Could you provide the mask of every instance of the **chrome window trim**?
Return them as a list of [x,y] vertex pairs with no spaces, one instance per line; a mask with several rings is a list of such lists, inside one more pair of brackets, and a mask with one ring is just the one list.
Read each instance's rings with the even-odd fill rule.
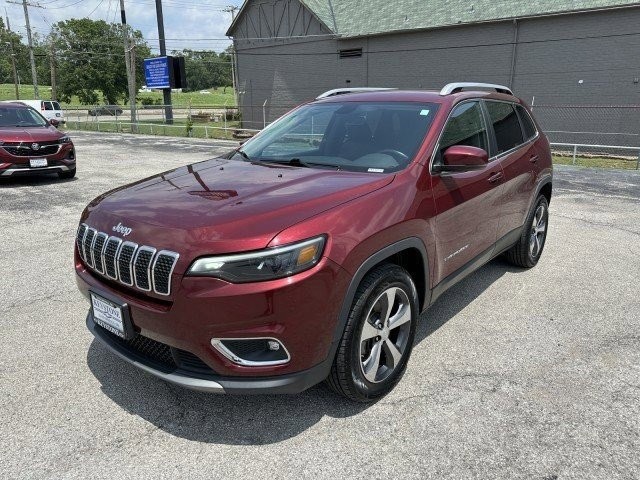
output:
[[[290,362],[291,358],[289,352],[283,342],[274,337],[247,337],[243,338],[211,338],[211,345],[226,358],[237,365],[254,367],[282,365]],[[222,342],[225,341],[250,341],[253,340],[273,340],[278,342],[285,351],[287,358],[282,360],[267,361],[261,362],[251,361],[243,359],[226,347]]]
[[[134,286],[134,281],[132,269],[133,259],[135,256],[138,248],[138,244],[130,241],[126,241],[121,244],[117,257],[117,272],[120,282],[125,285],[130,286]],[[128,264],[129,274],[129,278],[131,279],[131,283],[127,283],[122,279],[121,272],[120,256],[122,255],[122,251],[126,246],[130,246],[134,249]]]
[[[92,250],[95,239],[95,235],[96,236],[98,232],[97,230],[93,228],[89,228],[86,235],[85,236],[85,242],[83,242],[83,248],[85,255],[85,263],[92,268],[94,267],[93,258],[93,254]],[[90,231],[94,232],[89,249],[89,254],[87,255],[86,237]]]
[[92,251],[94,266],[93,268],[98,272],[102,274],[105,273],[104,254],[109,236],[109,235],[103,232],[98,232],[94,238],[93,245],[97,242],[98,237],[104,237],[105,239],[101,249],[100,254],[99,252],[101,262],[102,270],[98,270],[95,265],[96,264],[95,259],[95,248],[92,248]]
[[[513,106],[518,105],[522,105],[513,101],[477,98],[466,99],[454,105],[449,114],[439,135],[438,140],[430,158],[429,167],[429,173],[432,175],[439,175],[439,172],[434,172],[432,169],[436,154],[439,149],[441,138],[454,110],[460,105],[470,102],[492,102],[507,103]],[[538,128],[534,120],[533,123],[536,129],[536,135],[525,141],[521,144],[509,150],[488,158],[488,164],[509,155],[524,146],[534,142],[539,139],[540,135]],[[488,126],[486,126],[487,136],[488,134]],[[527,112],[532,120],[533,119],[527,110]],[[455,174],[455,172],[451,172],[450,174]],[[524,137],[524,130],[523,132],[523,139]]]
[[[105,273],[108,278],[115,280],[119,280],[119,270],[118,259],[120,251],[123,241],[119,237],[111,236],[107,239],[107,243],[113,239],[117,241],[117,245],[116,250],[114,254],[114,264],[115,276],[112,276],[107,273],[105,267]],[[106,262],[105,258],[106,252],[106,247],[103,256],[103,263],[106,268]]]
[[[167,250],[161,250],[156,253],[151,269],[152,279],[152,284],[153,290],[156,294],[165,296],[169,296],[171,293],[171,285],[173,272],[178,261],[180,255],[175,252]],[[161,255],[169,256],[174,258],[174,261],[168,275],[167,293],[159,292],[156,287],[155,269],[157,262]]]
[[[138,248],[133,259],[133,280],[137,288],[143,291],[151,291],[153,287],[152,283],[151,274],[151,265],[153,264],[157,249],[152,247],[143,245]],[[140,253],[146,251],[151,252],[151,258],[147,267],[147,281],[150,288],[144,288],[140,286],[137,278],[136,269],[136,264]]]
[[[499,159],[510,154],[528,144],[538,139],[539,137],[539,132],[536,123],[532,120],[533,125],[536,129],[536,135],[525,141],[521,144],[514,147],[506,151],[491,157],[490,161],[494,159]],[[517,111],[515,108],[516,105],[522,105],[518,103],[511,101],[504,100],[486,99],[482,99],[482,101],[487,102],[506,103],[511,105],[516,113],[516,116],[518,116]],[[520,125],[524,140],[524,130],[519,120]]]

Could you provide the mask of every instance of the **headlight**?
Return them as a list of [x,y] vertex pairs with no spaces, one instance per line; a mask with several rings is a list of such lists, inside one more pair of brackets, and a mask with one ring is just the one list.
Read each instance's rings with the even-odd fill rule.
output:
[[68,136],[64,136],[59,139],[59,143],[62,144],[70,143],[71,141],[70,137]]
[[210,276],[226,280],[233,283],[244,283],[270,280],[290,276],[308,269],[316,265],[321,257],[325,243],[325,236],[315,238],[294,244],[243,254],[237,254],[225,256],[215,256],[200,258],[193,263],[186,274],[194,276]]

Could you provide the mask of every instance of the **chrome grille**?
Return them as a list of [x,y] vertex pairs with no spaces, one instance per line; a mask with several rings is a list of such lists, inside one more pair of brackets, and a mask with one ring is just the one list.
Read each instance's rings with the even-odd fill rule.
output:
[[171,291],[171,279],[179,254],[171,251],[163,250],[158,252],[155,248],[126,241],[96,230],[83,223],[79,226],[76,237],[76,242],[80,256],[88,266],[97,272],[128,286],[133,286],[144,291],[152,291],[161,295],[169,295]]

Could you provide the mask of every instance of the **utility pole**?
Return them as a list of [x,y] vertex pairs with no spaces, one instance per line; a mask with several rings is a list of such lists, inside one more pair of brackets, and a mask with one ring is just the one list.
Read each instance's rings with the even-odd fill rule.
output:
[[9,46],[12,65],[14,83],[15,89],[16,99],[18,100],[20,99],[20,95],[18,81],[18,77],[17,72],[15,55],[13,47],[13,41],[12,38],[10,42],[4,42]]
[[57,95],[56,72],[56,56],[54,40],[51,36],[50,43],[50,55],[51,77],[51,100],[57,100]]
[[[236,74],[237,71],[236,62],[235,45],[232,43],[231,50],[231,58],[232,80],[232,87],[234,92],[234,96],[236,107],[238,104],[237,87]],[[232,5],[230,5],[222,11],[224,12],[231,13],[232,19],[232,24],[235,20],[235,12],[240,8]]]
[[124,0],[120,0],[121,16],[121,21],[123,29],[125,60],[127,74],[129,97],[132,131],[136,130],[135,124],[136,120],[136,106],[135,102],[136,100],[135,81],[135,62],[131,62],[131,54],[132,48],[129,47],[129,37],[126,19]]
[[[165,37],[163,17],[162,0],[155,0],[156,7],[157,23],[159,37],[160,55],[162,56],[166,56],[166,52]],[[163,102],[165,106],[165,120],[167,124],[173,124],[173,117],[171,93],[171,88],[163,89]],[[172,69],[172,66],[168,67]]]
[[[12,65],[14,84],[15,88],[16,98],[18,101],[20,98],[20,94],[19,90],[17,70],[16,65],[16,60],[13,45],[13,39],[10,34],[10,41],[5,43],[9,46]],[[5,6],[5,11],[7,30],[11,34],[11,29],[8,14]]]
[[29,18],[28,7],[31,6],[31,7],[44,8],[41,6],[36,4],[28,3],[27,0],[22,0],[22,2],[15,1],[11,1],[7,0],[6,3],[19,5],[22,4],[24,11],[26,26],[29,50],[30,56],[30,60],[32,75],[32,79],[34,91],[35,98],[39,100],[39,94],[37,77],[37,73],[35,63],[35,59],[33,49],[32,37],[30,23]]

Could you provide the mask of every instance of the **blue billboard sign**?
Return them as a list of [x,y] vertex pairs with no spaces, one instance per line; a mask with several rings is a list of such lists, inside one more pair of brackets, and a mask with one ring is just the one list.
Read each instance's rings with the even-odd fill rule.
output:
[[146,83],[147,88],[166,89],[171,88],[170,81],[170,58],[166,56],[148,59],[144,59],[144,67]]

